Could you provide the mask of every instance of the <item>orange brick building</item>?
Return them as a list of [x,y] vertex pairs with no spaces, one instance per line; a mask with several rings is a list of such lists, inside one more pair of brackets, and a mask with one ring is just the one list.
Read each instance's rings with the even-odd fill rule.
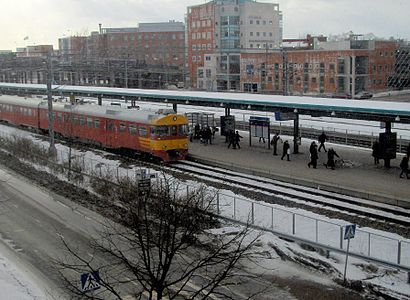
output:
[[256,92],[282,94],[282,93],[299,95],[336,94],[341,95],[356,94],[362,91],[379,91],[387,89],[389,79],[394,72],[396,47],[396,43],[387,41],[345,41],[333,43],[322,43],[317,50],[309,50],[266,51],[266,53],[241,53],[241,91]]

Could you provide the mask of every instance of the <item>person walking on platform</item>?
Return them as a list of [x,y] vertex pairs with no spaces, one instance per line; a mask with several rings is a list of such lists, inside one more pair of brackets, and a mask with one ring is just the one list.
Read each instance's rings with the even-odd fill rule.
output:
[[410,179],[409,174],[409,158],[406,154],[406,156],[404,156],[400,164],[401,171],[400,176],[400,178],[404,178],[404,175],[406,175],[406,178],[409,179]]
[[199,139],[200,137],[200,125],[197,123],[194,127],[194,137],[195,139]]
[[406,150],[407,156],[409,159],[410,157],[410,142],[409,145],[408,145]]
[[326,168],[330,167],[333,170],[335,170],[335,156],[339,158],[340,158],[339,156],[333,148],[330,148],[327,155],[328,155],[328,160],[326,164],[324,164]]
[[278,133],[276,132],[271,141],[271,145],[273,146],[273,155],[275,156],[279,155],[277,153],[277,146],[278,142],[280,139],[280,137]]
[[372,155],[374,158],[374,164],[377,165],[379,164],[380,154],[380,146],[378,141],[377,140],[373,143],[372,148]]
[[281,159],[282,161],[284,157],[287,156],[287,161],[290,161],[290,146],[288,141],[285,141],[283,145],[283,153]]
[[317,167],[317,161],[319,157],[318,156],[318,152],[316,143],[314,141],[311,143],[310,150],[310,157],[311,159],[309,163],[308,162],[308,167],[313,166],[314,169],[318,168]]
[[324,133],[326,132],[322,132],[322,133],[318,138],[319,143],[320,141],[320,145],[318,151],[318,152],[322,152],[320,151],[323,146],[324,151],[327,152],[325,147],[325,143],[328,138],[326,134]]
[[228,150],[232,144],[234,150],[235,148],[236,150],[235,135],[235,134],[233,130],[230,130],[228,133],[227,137],[229,142],[228,146]]
[[262,140],[264,144],[266,141],[265,142],[265,137],[259,137],[259,142],[260,144]]
[[240,143],[239,145],[240,139],[243,137],[241,136],[240,136],[238,131],[237,130],[234,138],[234,147],[235,149],[235,145],[239,150],[240,148]]
[[209,144],[212,145],[212,131],[210,127],[208,125],[207,127],[204,131],[205,137],[205,144],[206,146],[209,142]]

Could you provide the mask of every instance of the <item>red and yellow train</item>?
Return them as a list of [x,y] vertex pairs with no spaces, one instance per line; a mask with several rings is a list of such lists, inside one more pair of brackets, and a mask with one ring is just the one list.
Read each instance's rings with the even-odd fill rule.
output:
[[[103,106],[88,104],[75,104],[55,102],[53,106],[54,131],[60,136],[73,139],[111,149],[123,149],[129,151],[133,151],[159,158],[166,162],[185,159],[188,153],[188,120],[186,116],[180,114],[137,110],[133,109],[123,109],[119,107]],[[47,102],[40,99],[25,98],[2,95],[0,99],[0,120],[20,126],[34,128],[43,131],[48,131],[49,124]]]

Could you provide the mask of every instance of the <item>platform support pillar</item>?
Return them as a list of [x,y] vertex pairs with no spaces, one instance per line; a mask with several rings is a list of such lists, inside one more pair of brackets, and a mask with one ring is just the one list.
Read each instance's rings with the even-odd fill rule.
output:
[[102,95],[98,95],[98,105],[101,106],[102,106]]
[[293,143],[294,141],[294,148],[293,152],[294,154],[298,154],[299,152],[299,146],[298,142],[299,138],[299,114],[296,110],[295,112],[294,127],[294,138]]
[[173,109],[175,112],[176,114],[177,112],[177,103],[173,103]]
[[[391,134],[391,126],[392,126],[390,121],[386,121],[385,124],[385,133],[389,134],[390,132]],[[391,162],[390,158],[385,158],[384,161],[384,166],[385,168],[389,168],[391,167],[390,160]]]

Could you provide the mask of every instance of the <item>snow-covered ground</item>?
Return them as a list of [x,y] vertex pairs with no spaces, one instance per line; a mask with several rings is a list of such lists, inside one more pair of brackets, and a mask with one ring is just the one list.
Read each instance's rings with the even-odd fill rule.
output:
[[16,264],[13,257],[4,255],[7,251],[2,247],[0,247],[0,299],[35,300],[52,299],[47,296],[48,294],[40,288],[30,272],[28,272]]

